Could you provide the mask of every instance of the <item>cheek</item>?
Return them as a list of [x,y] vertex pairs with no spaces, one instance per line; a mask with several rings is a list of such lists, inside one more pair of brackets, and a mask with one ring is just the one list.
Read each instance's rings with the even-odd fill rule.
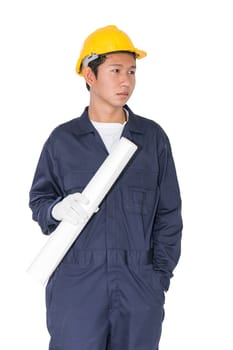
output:
[[106,77],[107,78],[103,78],[99,81],[102,92],[104,92],[106,94],[111,94],[111,91],[117,87],[117,81],[116,81],[112,79],[110,79]]
[[98,76],[96,82],[96,86],[95,84],[96,91],[97,91],[102,94],[103,93],[107,90],[108,90],[108,80],[105,78],[101,76]]
[[132,86],[135,87],[136,81],[136,77],[134,74],[132,77]]
[[136,84],[135,78],[132,78],[130,82],[131,94],[133,92]]

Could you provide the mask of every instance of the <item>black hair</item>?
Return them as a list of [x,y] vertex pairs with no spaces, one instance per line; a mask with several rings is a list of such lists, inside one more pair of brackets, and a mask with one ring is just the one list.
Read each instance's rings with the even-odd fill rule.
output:
[[[90,67],[94,74],[97,79],[98,72],[98,69],[99,65],[100,65],[105,62],[106,58],[107,58],[106,55],[100,55],[98,58],[90,62],[89,61],[88,67]],[[90,87],[86,82],[86,86],[88,90],[89,91],[90,91]]]

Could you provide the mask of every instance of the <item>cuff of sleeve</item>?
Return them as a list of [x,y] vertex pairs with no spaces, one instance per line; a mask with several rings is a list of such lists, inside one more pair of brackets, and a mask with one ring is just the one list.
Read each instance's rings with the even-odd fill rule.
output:
[[168,291],[170,284],[170,279],[169,277],[165,275],[161,275],[160,282],[161,280],[161,284],[166,292]]
[[161,285],[165,292],[167,292],[169,288],[170,284],[170,280],[172,276],[169,276],[171,275],[164,273],[166,272],[157,271],[159,270],[154,270],[158,275],[159,280]]

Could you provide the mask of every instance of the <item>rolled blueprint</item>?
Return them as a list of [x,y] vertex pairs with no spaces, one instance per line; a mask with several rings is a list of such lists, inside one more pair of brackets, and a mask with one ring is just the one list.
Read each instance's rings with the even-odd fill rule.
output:
[[102,164],[95,174],[86,186],[82,192],[89,201],[84,207],[87,214],[87,219],[82,223],[75,225],[63,220],[61,222],[53,233],[49,237],[46,243],[29,267],[27,271],[33,278],[44,285],[48,280],[67,252],[88,222],[116,180],[135,152],[137,148],[135,144],[122,136],[118,143]]

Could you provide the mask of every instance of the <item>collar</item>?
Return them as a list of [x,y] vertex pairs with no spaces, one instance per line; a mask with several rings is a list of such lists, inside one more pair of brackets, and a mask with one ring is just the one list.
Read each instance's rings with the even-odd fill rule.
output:
[[[128,120],[124,128],[126,133],[129,131],[134,133],[143,134],[144,134],[144,123],[141,122],[141,118],[133,113],[130,108],[126,105],[123,107],[128,111],[129,115]],[[88,116],[88,107],[86,107],[84,111],[80,117],[76,119],[78,126],[75,131],[80,135],[82,135],[90,133],[95,133],[96,131]]]

